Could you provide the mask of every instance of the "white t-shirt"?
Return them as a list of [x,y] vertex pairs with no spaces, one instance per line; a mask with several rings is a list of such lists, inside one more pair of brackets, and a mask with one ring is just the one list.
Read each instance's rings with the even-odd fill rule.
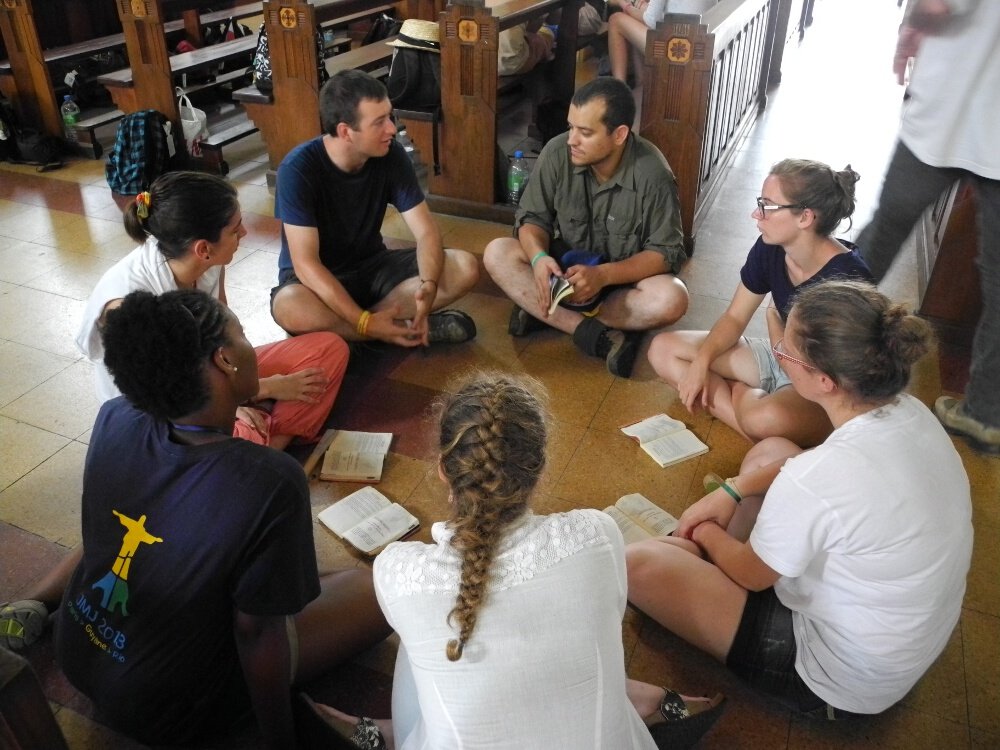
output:
[[449,545],[451,530],[442,522],[431,527],[435,544],[408,542],[390,544],[374,563],[374,579],[380,606],[401,639],[393,687],[393,721],[397,750],[504,750],[571,748],[575,750],[652,750],[656,745],[626,695],[621,626],[627,595],[623,540],[617,526],[606,514],[595,510],[578,510],[546,516],[528,515],[506,534],[495,559],[487,598],[479,611],[476,626],[460,660],[449,663],[444,650],[457,631],[446,622],[458,590],[461,560]]
[[910,96],[903,110],[900,138],[919,160],[932,166],[960,168],[993,180],[1000,179],[1000,145],[997,138],[1000,116],[1000,5],[997,0],[948,0],[953,16],[941,33],[926,35],[917,54],[908,90]]
[[[160,294],[178,289],[176,280],[164,256],[159,252],[157,239],[149,237],[144,244],[136,248],[104,273],[88,300],[79,332],[76,338],[77,347],[94,365],[95,381],[98,397],[101,403],[121,395],[103,362],[104,352],[97,324],[107,303],[125,296],[132,291],[143,290],[156,294]],[[197,280],[196,287],[218,299],[220,278],[223,270],[220,266],[210,268]]]
[[815,694],[837,708],[860,713],[878,713],[901,699],[943,650],[960,615],[973,538],[969,482],[959,456],[939,422],[923,404],[909,395],[900,395],[895,403],[852,419],[834,431],[822,445],[788,461],[769,490],[749,543],[761,559],[782,576],[773,586],[780,601],[793,611],[797,672]]

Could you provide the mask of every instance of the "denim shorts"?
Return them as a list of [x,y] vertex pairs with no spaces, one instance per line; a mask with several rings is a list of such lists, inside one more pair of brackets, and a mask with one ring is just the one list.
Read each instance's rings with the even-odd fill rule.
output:
[[775,392],[781,388],[790,385],[791,381],[779,364],[772,351],[769,339],[765,338],[754,338],[743,336],[749,346],[757,363],[758,367],[761,389],[770,394]]
[[783,705],[801,714],[816,718],[835,720],[851,718],[860,715],[832,707],[813,693],[795,670],[797,647],[794,635],[791,611],[780,602],[772,587],[759,592],[749,591],[743,614],[726,661],[727,667],[754,689],[773,697]]

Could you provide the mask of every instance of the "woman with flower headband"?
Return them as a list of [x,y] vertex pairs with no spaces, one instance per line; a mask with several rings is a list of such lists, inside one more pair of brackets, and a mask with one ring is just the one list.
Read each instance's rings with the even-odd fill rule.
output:
[[[657,335],[651,342],[648,358],[657,374],[678,391],[680,401],[692,412],[700,406],[753,442],[772,436],[785,437],[803,448],[819,444],[833,429],[823,409],[798,394],[772,354],[772,344],[781,339],[788,313],[796,293],[821,280],[838,277],[873,281],[870,273],[854,244],[831,237],[832,232],[855,211],[854,185],[860,176],[848,166],[839,172],[820,162],[788,158],[774,165],[764,183],[752,215],[761,234],[741,270],[739,283],[727,310],[709,331],[670,331]],[[754,338],[743,335],[753,316],[769,293],[772,303],[766,310],[768,338]]]
[[[138,289],[157,293],[186,288],[201,289],[226,304],[225,268],[232,260],[245,233],[235,187],[213,175],[184,171],[167,173],[156,180],[148,192],[141,193],[124,210],[125,229],[140,245],[105,273],[90,296],[76,344],[94,365],[98,396],[102,402],[120,394],[103,362],[104,353],[99,328],[106,312],[118,306],[125,295]],[[315,441],[330,411],[344,375],[348,358],[347,344],[336,334],[319,331],[257,347],[260,376],[259,390],[253,400],[239,409],[234,435],[281,450],[294,440]],[[262,402],[274,401],[270,409],[262,408]]]

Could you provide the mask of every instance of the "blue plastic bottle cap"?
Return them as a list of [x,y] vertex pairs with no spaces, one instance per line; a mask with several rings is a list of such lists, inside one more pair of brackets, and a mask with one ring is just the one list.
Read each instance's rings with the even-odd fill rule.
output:
[[520,150],[516,150],[514,153],[514,158],[522,158],[524,153]]
[[66,94],[68,95],[64,95],[64,103],[65,101],[69,101],[72,99],[72,95]]

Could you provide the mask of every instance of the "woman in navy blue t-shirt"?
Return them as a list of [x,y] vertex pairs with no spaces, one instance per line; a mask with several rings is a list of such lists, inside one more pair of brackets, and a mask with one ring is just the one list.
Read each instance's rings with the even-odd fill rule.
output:
[[[782,436],[803,447],[818,445],[833,429],[824,412],[795,391],[778,365],[772,349],[780,345],[788,312],[797,291],[822,279],[847,278],[874,281],[854,244],[831,237],[832,232],[855,211],[854,185],[860,176],[848,166],[839,172],[824,164],[809,160],[787,159],[775,164],[765,182],[752,215],[761,234],[742,268],[740,281],[727,310],[709,331],[669,331],[653,338],[648,357],[658,375],[677,390],[684,405],[692,412],[700,406],[753,442],[772,436]],[[752,317],[769,293],[772,300],[766,311],[768,338],[753,338],[743,335]]]

